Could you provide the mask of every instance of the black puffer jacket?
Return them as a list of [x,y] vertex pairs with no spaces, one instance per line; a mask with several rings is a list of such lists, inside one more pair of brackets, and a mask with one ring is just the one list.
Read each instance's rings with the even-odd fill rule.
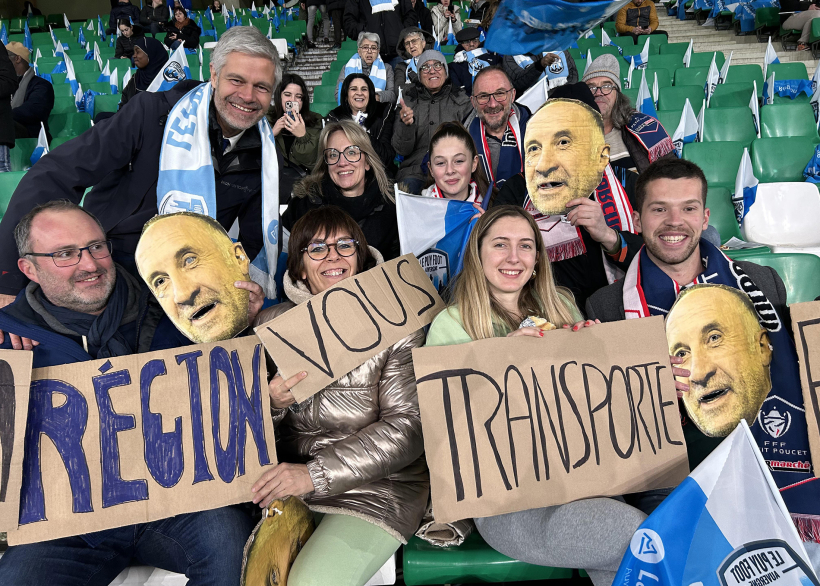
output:
[[[7,50],[4,45],[0,42],[0,145],[9,146],[11,149],[15,144],[15,129],[11,106],[11,97],[18,87],[19,81],[13,65],[9,58]],[[15,256],[15,267],[16,265],[16,254]]]
[[[169,23],[166,28],[168,34],[165,39],[165,44],[170,48],[175,40],[182,40],[183,44],[186,49],[196,49],[199,45],[199,41],[201,33],[201,29],[194,21],[189,19],[188,23],[180,30],[173,23]],[[176,34],[176,39],[170,39],[169,36]]]
[[154,7],[146,4],[140,13],[140,22],[143,26],[148,27],[153,23],[161,25],[167,23],[170,19],[170,12],[167,4],[163,4],[158,7]]
[[346,0],[343,21],[344,31],[349,38],[356,40],[360,32],[365,31],[378,34],[380,38],[380,56],[388,64],[397,54],[395,49],[402,31],[405,27],[417,26],[417,17],[410,0],[400,0],[397,6],[391,11],[384,11],[374,14],[371,7],[370,0]]

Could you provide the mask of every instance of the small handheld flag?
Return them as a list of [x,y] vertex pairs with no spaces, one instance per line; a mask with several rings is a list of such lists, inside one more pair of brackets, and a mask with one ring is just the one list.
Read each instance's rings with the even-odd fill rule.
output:
[[695,142],[699,139],[698,133],[699,129],[698,120],[692,108],[691,104],[687,97],[679,124],[672,137],[672,140],[679,157],[682,157],[682,153],[683,145]]
[[34,165],[41,157],[49,152],[49,147],[46,132],[44,128],[43,122],[41,122],[41,128],[39,132],[37,144],[30,158],[31,165]]
[[147,89],[148,92],[159,92],[168,90],[177,83],[191,77],[184,45],[180,44],[177,49],[173,52],[169,60],[158,73]]
[[637,98],[637,110],[642,113],[652,116],[653,118],[657,118],[657,113],[654,102],[649,90],[645,75],[642,77]]
[[732,60],[733,52],[732,50],[729,56],[726,60],[721,68],[719,76],[719,83],[721,84],[725,83],[728,75],[729,69]]
[[735,188],[732,200],[733,201],[738,222],[742,224],[743,219],[748,213],[756,198],[757,187],[759,182],[754,175],[748,148],[744,148],[744,152],[741,161],[736,178]]
[[3,24],[0,24],[0,40],[4,45],[8,45],[9,41],[8,32],[6,28],[5,23],[1,23]]
[[766,80],[764,83],[763,94],[763,103],[767,105],[773,104],[773,99],[775,92],[775,72],[772,72],[770,76]]
[[64,23],[65,27],[68,31],[72,31],[71,27],[70,22],[66,14],[64,12]]
[[121,92],[119,90],[118,75],[118,71],[116,68],[111,72],[109,81],[111,89],[111,95],[115,95]]
[[457,43],[452,25],[452,21],[448,21],[448,32],[446,44],[449,45],[457,45]]
[[132,76],[131,70],[132,69],[128,68],[123,76],[122,83],[123,91],[125,88],[131,80]]
[[706,83],[704,88],[708,107],[710,103],[711,96],[719,82],[720,74],[716,64],[716,53],[713,53],[712,60],[708,71]]
[[627,60],[637,69],[644,69],[648,66],[649,56],[649,48],[650,38],[647,38],[641,51],[640,54],[627,57]]
[[770,64],[779,64],[780,62],[776,52],[771,42],[771,37],[769,37],[767,46],[764,58],[764,63],[763,67],[764,73],[764,79],[766,79],[768,75],[767,69]]
[[683,60],[684,67],[688,68],[690,66],[691,56],[693,52],[693,39],[690,39],[690,42],[684,55]]
[[761,138],[760,125],[760,119],[759,104],[757,94],[756,80],[753,80],[753,90],[749,105],[751,110],[754,124],[757,136],[757,138]]

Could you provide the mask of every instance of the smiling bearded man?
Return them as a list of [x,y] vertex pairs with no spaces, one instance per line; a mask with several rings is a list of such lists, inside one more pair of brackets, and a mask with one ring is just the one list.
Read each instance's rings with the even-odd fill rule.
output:
[[167,315],[178,329],[196,344],[231,339],[248,327],[248,291],[234,287],[235,281],[248,281],[249,262],[241,243],[233,243],[220,224],[208,216],[183,212],[155,217],[146,224],[135,254],[138,270]]

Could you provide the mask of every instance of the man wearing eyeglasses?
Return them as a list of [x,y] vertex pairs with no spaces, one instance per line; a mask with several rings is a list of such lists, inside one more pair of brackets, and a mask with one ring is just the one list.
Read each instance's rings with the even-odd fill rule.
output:
[[499,190],[506,180],[524,170],[523,163],[524,158],[523,139],[530,114],[526,107],[515,105],[516,92],[510,79],[501,67],[494,66],[478,72],[473,82],[473,93],[471,100],[474,110],[465,123],[474,141],[486,175]]
[[474,27],[469,27],[461,30],[455,35],[458,42],[453,61],[450,65],[450,74],[454,85],[462,87],[467,95],[472,95],[474,79],[481,70],[496,65],[500,65],[502,61],[502,56],[486,50],[479,38],[480,34],[478,29]]
[[[36,207],[20,220],[14,234],[19,251],[18,267],[31,281],[10,305],[0,309],[0,330],[40,341],[33,349],[33,368],[39,368],[180,347],[190,343],[165,316],[147,288],[111,259],[111,244],[97,218],[68,200],[57,200]],[[180,515],[166,519],[82,535],[10,547],[0,559],[0,584],[80,584],[105,586],[134,560],[188,576],[192,585],[237,585],[241,570],[244,544],[254,527],[252,518],[236,507],[225,507],[209,511]],[[255,306],[246,310],[251,320],[262,306],[261,287],[254,284]],[[11,341],[7,335],[0,348],[11,349]]]
[[610,145],[610,163],[624,185],[631,191],[630,186],[636,178],[634,174],[640,174],[654,161],[663,158],[673,158],[677,157],[671,139],[659,121],[648,115],[637,112],[622,91],[619,59],[610,54],[603,54],[592,61],[585,71],[582,80],[591,90],[604,122],[605,141]]
[[432,136],[439,125],[445,122],[462,121],[469,115],[472,109],[470,99],[461,88],[455,86],[449,77],[447,64],[444,55],[437,51],[426,50],[418,58],[419,80],[405,88],[395,120],[392,144],[398,154],[402,155],[404,159],[396,177],[397,182],[404,182],[407,192],[420,194],[427,176],[422,167]]

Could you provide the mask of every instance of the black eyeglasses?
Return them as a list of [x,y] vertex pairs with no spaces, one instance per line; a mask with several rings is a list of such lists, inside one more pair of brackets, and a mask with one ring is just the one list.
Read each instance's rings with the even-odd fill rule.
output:
[[338,163],[342,154],[343,153],[346,160],[351,163],[358,162],[361,158],[362,155],[360,147],[353,145],[349,145],[343,149],[342,153],[335,148],[328,148],[323,151],[323,156],[324,162],[328,165],[334,165]]
[[112,248],[112,243],[109,241],[101,241],[79,248],[69,248],[50,253],[33,253],[35,252],[24,253],[24,256],[51,257],[55,265],[59,267],[64,267],[73,266],[79,264],[83,251],[87,250],[92,257],[96,259],[103,259],[111,256]]
[[499,103],[506,103],[509,93],[513,91],[513,88],[508,90],[499,90],[491,94],[486,93],[476,94],[472,96],[478,104],[483,105],[488,104],[491,96]]
[[334,247],[339,256],[344,257],[350,257],[357,251],[358,241],[353,239],[339,239],[336,243],[316,242],[311,242],[307,247],[302,249],[302,252],[307,252],[310,258],[317,261],[323,260],[328,256],[330,248]]
[[440,62],[435,62],[431,64],[428,63],[420,67],[419,70],[424,73],[437,72],[443,70],[443,64]]
[[609,95],[615,88],[615,86],[610,84],[604,84],[606,85],[599,86],[587,85],[593,95],[596,95],[597,92],[601,95]]

